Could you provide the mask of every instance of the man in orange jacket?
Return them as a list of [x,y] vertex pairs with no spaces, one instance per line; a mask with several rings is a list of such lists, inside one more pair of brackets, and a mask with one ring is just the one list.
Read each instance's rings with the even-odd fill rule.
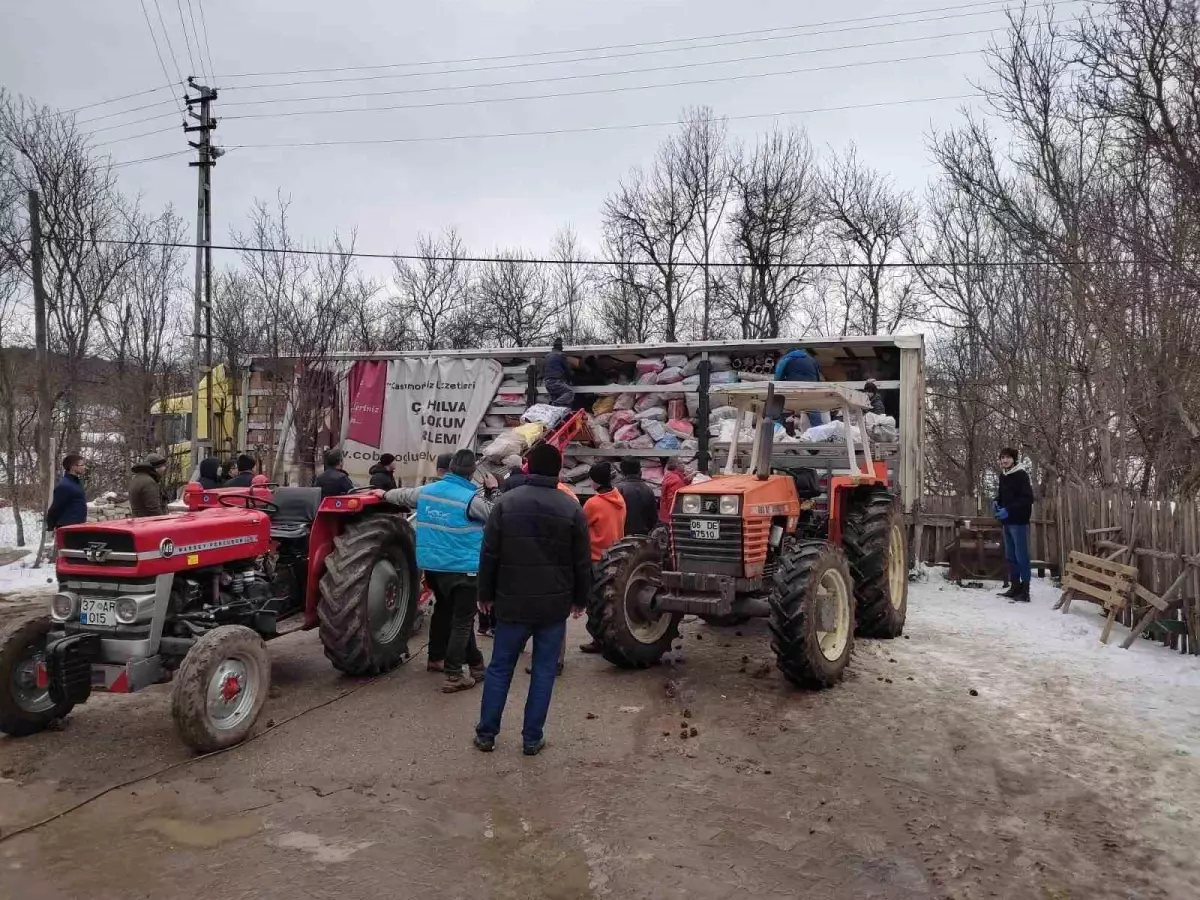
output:
[[[597,565],[607,550],[624,536],[626,509],[624,498],[613,486],[612,468],[610,462],[598,462],[592,466],[589,475],[597,492],[583,504],[583,511],[588,524],[591,547],[591,558],[593,565],[593,583],[598,576]],[[594,640],[579,647],[583,653],[598,653],[601,649]]]

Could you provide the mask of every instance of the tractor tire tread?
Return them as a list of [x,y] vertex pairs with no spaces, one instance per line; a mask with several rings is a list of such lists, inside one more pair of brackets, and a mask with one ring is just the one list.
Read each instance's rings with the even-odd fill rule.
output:
[[[401,517],[383,514],[366,515],[348,524],[344,532],[334,539],[334,547],[325,559],[325,570],[320,578],[318,607],[319,633],[325,655],[338,670],[352,676],[374,676],[393,669],[407,658],[407,643],[415,619],[420,582],[415,563],[415,541],[410,524]],[[407,618],[391,648],[378,648],[373,640],[366,594],[374,566],[388,547],[399,543],[404,560],[391,562],[409,566],[409,584],[417,593],[409,600]]]
[[898,514],[892,494],[884,488],[875,488],[864,494],[848,508],[843,528],[842,541],[854,581],[858,637],[891,639],[902,635],[907,608],[907,564],[905,570],[904,594],[899,605],[893,605],[888,574],[891,548],[891,532]]
[[48,614],[39,614],[18,619],[0,630],[0,733],[15,737],[24,737],[43,731],[55,721],[65,717],[72,709],[75,704],[61,703],[42,713],[31,713],[19,707],[9,688],[11,672],[23,650],[32,642],[40,639],[50,631],[51,623]]
[[671,614],[671,621],[662,637],[653,644],[648,645],[636,641],[625,626],[623,580],[634,568],[637,563],[648,560],[652,555],[661,565],[662,551],[658,541],[648,536],[628,536],[614,543],[600,560],[599,572],[589,596],[588,631],[601,647],[601,656],[610,663],[623,669],[644,669],[658,662],[671,647],[678,634],[678,625],[682,615]]
[[842,680],[853,646],[853,631],[854,603],[850,604],[850,634],[845,652],[837,661],[827,660],[821,652],[809,620],[813,612],[820,570],[832,566],[839,568],[849,589],[850,573],[843,554],[835,545],[822,541],[794,543],[786,552],[774,576],[774,588],[768,598],[770,609],[769,625],[777,666],[788,680],[800,687],[819,690],[833,686]]
[[[215,628],[201,636],[186,654],[173,680],[171,695],[171,715],[181,739],[197,753],[209,753],[235,745],[245,740],[262,710],[269,695],[271,664],[262,638],[250,628],[238,625],[226,625]],[[254,710],[240,727],[226,731],[215,730],[209,721],[207,709],[207,691],[212,668],[239,646],[243,646],[257,660],[262,676]]]

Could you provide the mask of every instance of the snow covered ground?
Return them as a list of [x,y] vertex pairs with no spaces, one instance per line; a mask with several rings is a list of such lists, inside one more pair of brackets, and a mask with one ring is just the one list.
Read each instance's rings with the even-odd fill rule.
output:
[[1098,641],[1104,619],[1099,605],[1077,599],[1066,614],[1052,608],[1061,594],[1048,579],[1033,579],[1030,604],[1013,604],[996,595],[1000,585],[990,583],[986,589],[965,589],[944,580],[942,570],[932,570],[927,582],[910,585],[909,633],[928,628],[940,637],[925,650],[938,655],[953,653],[961,664],[965,656],[956,650],[972,644],[971,662],[989,693],[1027,690],[1031,677],[1060,693],[1079,692],[1101,708],[1091,713],[1111,718],[1114,726],[1124,719],[1141,722],[1180,751],[1200,757],[1200,657],[1181,655],[1154,642],[1138,639],[1128,651],[1119,646],[1130,630],[1116,624],[1107,646]]
[[[45,566],[37,570],[30,567],[35,554],[42,526],[42,515],[36,512],[22,511],[27,554],[22,558],[0,566],[0,595],[53,587],[53,569]],[[12,508],[6,507],[0,510],[0,549],[16,548],[16,524]]]

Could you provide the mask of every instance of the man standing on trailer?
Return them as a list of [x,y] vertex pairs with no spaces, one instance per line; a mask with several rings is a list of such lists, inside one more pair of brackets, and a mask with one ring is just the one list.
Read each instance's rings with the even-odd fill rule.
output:
[[[820,367],[816,360],[800,347],[790,351],[778,360],[773,377],[775,381],[806,382],[818,382],[822,380]],[[809,427],[826,423],[825,414],[819,411],[808,411]]]
[[1027,464],[1019,459],[1018,450],[1004,447],[999,453],[998,464],[1000,470],[997,493],[993,503],[993,511],[1002,524],[1005,553],[1009,568],[1011,587],[1000,595],[1014,602],[1030,602],[1031,565],[1028,542],[1028,535],[1034,497]]
[[574,402],[575,393],[572,387],[570,362],[564,352],[561,338],[556,338],[553,343],[552,350],[545,359],[543,374],[550,405],[571,408]]

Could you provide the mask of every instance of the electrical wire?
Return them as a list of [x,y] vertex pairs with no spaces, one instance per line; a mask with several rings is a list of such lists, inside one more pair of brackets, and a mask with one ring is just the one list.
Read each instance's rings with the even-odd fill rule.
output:
[[652,84],[619,86],[572,91],[565,91],[496,98],[474,98],[381,106],[307,110],[297,110],[229,115],[222,118],[227,121],[236,120],[274,118],[288,118],[297,116],[355,114],[406,110],[468,106],[617,94],[630,92],[735,82],[853,68],[861,66],[916,61],[978,53],[978,50],[959,50],[941,54],[930,54],[898,60],[852,62],[827,66],[805,67],[772,72],[748,73]]
[[[171,86],[170,78],[154,31],[145,4],[145,0],[140,0],[141,6],[154,46],[161,67],[169,87]],[[172,97],[180,114],[183,115],[183,110],[182,105],[172,92]],[[88,108],[86,107],[80,107],[78,109]],[[127,97],[120,99],[129,99]]]
[[164,39],[168,49],[168,53],[176,70],[178,78],[178,82],[181,86],[186,83],[179,65],[178,60],[169,37],[169,32],[166,27],[159,0],[154,0],[154,3],[160,23],[164,35]]
[[[352,71],[371,71],[381,69],[454,64],[535,58],[556,55],[587,53],[643,47],[652,47],[699,41],[772,34],[779,32],[890,19],[884,26],[907,25],[931,20],[895,20],[896,16],[916,16],[928,13],[957,12],[983,7],[999,7],[972,15],[1001,12],[1012,5],[1012,0],[983,0],[983,2],[936,7],[899,13],[890,13],[788,26],[651,41],[501,55],[398,63],[221,74],[221,78],[245,78]],[[1070,5],[1086,0],[1060,0],[1059,5]],[[242,87],[265,87],[265,85],[251,85]],[[560,60],[559,62],[572,62],[581,60]],[[688,47],[682,50],[705,48]],[[302,83],[321,83],[311,81]]]
[[[597,73],[573,73],[540,78],[446,86],[429,86],[416,88],[292,97],[225,102],[225,108],[280,103],[292,103],[429,93],[433,92],[487,89],[587,79],[596,79],[617,77],[794,57],[818,53],[828,53],[914,42],[990,34],[997,28],[939,34],[825,48],[813,48],[716,60],[689,62]],[[851,61],[833,65],[807,68],[799,71],[809,72],[877,64],[919,61],[978,52],[978,50],[959,50],[946,53],[929,54],[895,59]]]
[[185,44],[188,59],[192,75],[198,74],[203,77],[202,71],[198,70],[194,59],[192,55],[191,43],[184,17],[181,0],[175,0]]
[[200,36],[196,27],[195,18],[192,0],[187,0],[188,14],[191,23],[192,33],[196,46],[196,53],[199,60],[199,67],[201,76],[207,81],[210,80],[205,73],[205,65],[200,43]]
[[200,13],[201,25],[203,33],[204,42],[208,57],[208,67],[210,75],[215,81],[215,72],[214,63],[209,37],[204,9],[203,0],[196,0]]
[[[686,123],[681,120],[665,121],[512,132],[501,132],[401,138],[327,140],[323,141],[237,144],[224,145],[226,149],[265,149],[305,147],[437,143],[450,141],[501,138],[551,136],[680,126]],[[727,120],[736,121],[854,110],[978,98],[985,95],[979,93],[905,99],[755,114],[743,114],[721,117]],[[93,146],[100,147],[130,139],[172,132],[172,127],[102,142]]]
[[191,150],[180,150],[158,155],[125,161],[114,162],[109,167],[114,169],[122,168],[139,164],[154,161],[186,155],[190,154]]

